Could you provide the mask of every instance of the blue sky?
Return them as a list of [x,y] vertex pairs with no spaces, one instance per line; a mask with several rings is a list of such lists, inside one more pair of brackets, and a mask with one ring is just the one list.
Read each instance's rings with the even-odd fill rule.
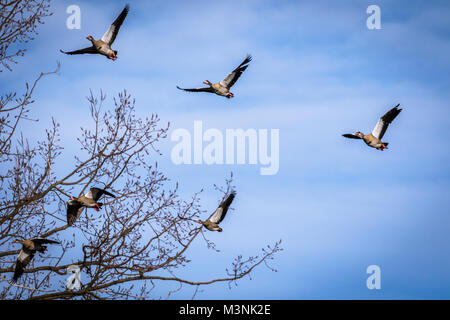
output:
[[[216,299],[450,299],[450,237],[450,160],[448,132],[449,124],[450,6],[446,1],[234,1],[221,2],[197,1],[130,1],[130,12],[114,44],[120,58],[113,62],[101,56],[66,56],[58,49],[71,50],[88,46],[87,35],[101,37],[126,1],[58,1],[53,4],[54,15],[48,19],[13,72],[4,72],[0,80],[1,92],[23,88],[24,80],[31,81],[42,71],[51,71],[59,60],[62,64],[60,75],[46,78],[39,86],[32,114],[41,122],[22,126],[23,133],[36,139],[43,137],[52,117],[61,122],[65,153],[59,167],[67,166],[78,148],[76,140],[81,127],[90,124],[78,115],[89,110],[86,98],[91,88],[95,94],[101,89],[107,94],[109,103],[124,88],[136,98],[137,111],[142,117],[157,112],[164,123],[170,121],[171,129],[184,128],[192,130],[194,120],[202,120],[204,128],[231,129],[280,129],[280,171],[274,176],[260,176],[259,165],[174,165],[170,160],[170,152],[175,143],[167,139],[161,143],[162,157],[157,159],[167,176],[179,182],[182,194],[188,196],[204,187],[204,207],[214,209],[220,196],[213,188],[213,183],[221,183],[233,170],[237,194],[233,211],[223,223],[224,232],[209,235],[221,252],[208,251],[200,240],[191,249],[192,263],[178,275],[193,280],[206,280],[223,275],[230,262],[239,254],[250,255],[258,253],[261,247],[282,239],[284,249],[272,264],[280,271],[274,273],[264,268],[256,269],[251,280],[244,280],[230,291],[225,283],[206,287],[196,298]],[[181,92],[174,86],[191,87],[201,85],[203,80],[218,81],[240,63],[247,53],[253,54],[253,61],[233,88],[235,98],[230,100],[213,95]],[[361,141],[344,139],[341,134],[360,130],[369,134],[379,117],[399,102],[404,110],[389,128],[384,139],[390,143],[388,150],[382,152],[366,147]],[[66,8],[73,4],[81,6],[81,30],[66,29]],[[366,8],[373,3],[381,7],[381,30],[368,30]],[[368,290],[366,268],[373,263],[381,267],[381,290]],[[195,288],[185,288],[175,298],[190,298]]]

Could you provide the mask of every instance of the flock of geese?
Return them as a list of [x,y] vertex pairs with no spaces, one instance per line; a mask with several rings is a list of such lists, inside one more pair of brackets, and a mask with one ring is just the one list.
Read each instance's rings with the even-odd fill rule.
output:
[[[120,14],[108,29],[101,39],[95,40],[90,34],[87,38],[92,44],[91,46],[81,49],[73,51],[66,51],[60,50],[61,52],[69,55],[86,54],[100,54],[114,61],[117,59],[117,51],[111,48],[124,21],[129,11],[129,5],[127,4]],[[70,227],[78,219],[84,208],[91,208],[99,212],[104,203],[98,202],[103,195],[115,198],[115,195],[103,189],[92,187],[88,193],[77,198],[72,196],[67,203],[67,223]],[[383,142],[382,139],[389,125],[398,115],[403,110],[398,108],[398,104],[381,117],[378,121],[372,132],[366,135],[359,131],[354,134],[343,134],[344,137],[354,139],[362,139],[368,146],[381,151],[388,148],[388,142]],[[242,74],[247,68],[253,58],[248,54],[244,61],[221,81],[216,83],[211,83],[208,79],[203,82],[208,87],[195,88],[189,89],[177,87],[178,89],[190,92],[207,92],[228,98],[234,97],[234,95],[230,90]],[[24,269],[33,258],[36,252],[43,253],[48,249],[44,244],[60,244],[56,241],[37,237],[24,240],[17,239],[12,242],[23,245],[18,256],[13,277],[15,283],[24,272]],[[213,231],[222,232],[222,228],[219,225],[225,217],[231,204],[237,194],[233,190],[220,204],[207,220],[192,220],[200,224],[208,230]]]

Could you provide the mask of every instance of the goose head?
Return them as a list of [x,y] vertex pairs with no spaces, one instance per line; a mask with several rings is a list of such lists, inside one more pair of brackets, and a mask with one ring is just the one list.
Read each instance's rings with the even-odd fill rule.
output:
[[23,241],[19,239],[15,239],[11,242],[14,243],[24,244],[23,243]]
[[67,201],[68,205],[76,205],[78,203],[78,199],[72,196],[71,196],[68,202]]
[[204,80],[203,83],[207,85],[212,86],[212,83],[208,80]]
[[92,42],[94,41],[94,38],[90,35],[86,38]]
[[361,138],[365,137],[363,136],[365,135],[361,132],[359,131],[355,133],[355,136],[357,136]]
[[204,223],[202,220],[198,219],[196,220],[195,221],[203,225]]

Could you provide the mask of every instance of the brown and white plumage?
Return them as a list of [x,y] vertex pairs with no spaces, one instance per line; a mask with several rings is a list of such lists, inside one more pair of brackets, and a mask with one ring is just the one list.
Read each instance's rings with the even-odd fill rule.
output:
[[211,83],[208,79],[203,82],[208,85],[208,87],[196,88],[191,89],[181,88],[177,86],[178,89],[190,92],[205,92],[214,93],[218,95],[223,96],[227,98],[231,98],[235,95],[229,91],[239,78],[242,74],[247,68],[249,63],[253,58],[248,54],[244,61],[221,81],[217,83]]
[[401,105],[399,104],[390,110],[379,119],[372,132],[372,133],[365,135],[359,131],[354,134],[343,134],[343,136],[347,138],[358,139],[363,139],[365,143],[369,146],[377,149],[382,151],[383,149],[387,148],[388,142],[383,142],[381,141],[389,125],[398,115],[402,110],[402,109],[397,108]]
[[372,132],[372,135],[377,138],[381,140],[383,137],[389,125],[398,115],[402,110],[403,109],[398,109],[398,108],[400,104],[399,104],[393,108],[380,118],[377,123]]
[[68,52],[61,50],[59,50],[63,53],[71,55],[82,54],[101,54],[105,56],[110,59],[115,60],[117,59],[117,51],[111,49],[111,46],[115,40],[118,33],[122,24],[126,17],[129,11],[129,5],[127,4],[120,14],[108,29],[100,40],[94,40],[93,36],[88,35],[87,39],[91,41],[92,46],[85,48],[73,51]]
[[120,28],[124,21],[129,11],[129,5],[127,4],[120,14],[102,37],[101,40],[110,46],[112,45],[115,40]]
[[52,240],[36,237],[38,238],[34,238],[23,240],[24,241],[17,239],[12,242],[14,243],[18,243],[22,244],[22,248],[19,253],[16,263],[15,269],[13,277],[13,281],[16,282],[23,273],[25,268],[30,262],[33,258],[36,252],[44,253],[48,248],[43,244],[59,244],[59,242]]
[[219,223],[221,223],[225,217],[231,204],[235,197],[236,193],[233,191],[218,207],[211,215],[206,221],[198,220],[196,221],[201,224],[207,229],[211,231],[215,231],[222,232],[222,228],[219,227]]
[[78,218],[82,211],[84,207],[96,209],[94,210],[99,211],[103,203],[99,203],[97,202],[102,195],[107,195],[111,197],[115,198],[116,196],[109,192],[103,189],[94,187],[90,188],[89,192],[82,196],[78,198],[72,197],[70,199],[67,203],[67,221],[68,225],[72,225]]

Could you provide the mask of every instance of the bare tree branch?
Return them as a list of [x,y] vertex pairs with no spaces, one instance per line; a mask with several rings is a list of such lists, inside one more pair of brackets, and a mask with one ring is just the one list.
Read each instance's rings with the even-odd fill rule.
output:
[[[27,43],[32,40],[34,40],[33,36],[37,34],[37,29],[39,25],[44,23],[44,18],[53,15],[49,10],[50,6],[50,0],[0,0],[0,66],[11,71],[12,71],[11,64],[17,64],[16,58],[24,55],[26,49],[22,48],[18,48],[17,43]],[[0,68],[0,72],[3,72],[2,68]]]
[[[176,276],[176,271],[185,267],[191,262],[186,253],[200,233],[210,248],[215,248],[214,243],[207,239],[207,233],[194,221],[206,212],[200,206],[200,191],[187,200],[181,199],[178,194],[178,183],[172,186],[168,178],[159,170],[157,162],[153,158],[161,154],[157,145],[162,139],[166,138],[169,125],[161,127],[156,113],[143,120],[135,116],[135,102],[125,90],[114,99],[112,108],[105,108],[107,96],[102,93],[97,97],[91,92],[87,99],[92,122],[91,129],[81,127],[81,135],[77,140],[81,149],[74,156],[73,165],[63,174],[54,169],[62,150],[59,139],[60,125],[54,120],[45,140],[33,147],[22,137],[18,140],[15,152],[6,154],[10,164],[2,174],[7,189],[0,200],[0,274],[12,273],[14,269],[14,259],[19,249],[11,244],[12,239],[38,235],[55,238],[62,242],[62,246],[53,250],[57,255],[37,257],[25,270],[19,287],[0,287],[0,295],[9,298],[48,299],[109,299],[113,298],[136,299],[152,298],[151,292],[159,281],[171,281],[179,284],[178,289],[167,292],[167,299],[182,289],[183,285],[204,286],[219,282],[233,283],[249,275],[257,266],[270,260],[281,250],[280,243],[264,249],[262,255],[245,258],[239,256],[226,271],[226,276],[204,281],[189,280]],[[65,221],[66,202],[71,194],[82,195],[92,186],[101,186],[116,194],[116,198],[106,201],[100,213],[88,208],[70,228]],[[62,278],[70,265],[78,265],[83,273],[83,284],[79,291],[66,290]],[[225,196],[232,188],[232,175],[224,187],[214,187]]]

